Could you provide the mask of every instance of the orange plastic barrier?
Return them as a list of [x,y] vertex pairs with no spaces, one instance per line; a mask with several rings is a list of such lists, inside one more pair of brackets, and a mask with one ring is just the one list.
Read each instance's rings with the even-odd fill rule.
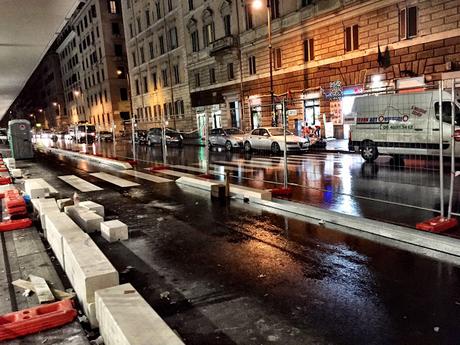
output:
[[8,231],[17,230],[28,228],[32,226],[32,220],[28,218],[22,218],[24,219],[10,220],[0,222],[0,232],[4,232]]
[[0,316],[0,341],[11,339],[39,332],[64,325],[74,320],[77,315],[77,311],[75,309],[71,300],[64,300],[58,302],[31,308],[20,311],[7,314]]
[[444,232],[457,226],[458,224],[457,219],[453,218],[445,218],[441,216],[436,217],[423,222],[419,223],[416,224],[416,229],[429,232],[438,233]]
[[0,185],[12,184],[11,183],[11,178],[9,177],[0,177]]

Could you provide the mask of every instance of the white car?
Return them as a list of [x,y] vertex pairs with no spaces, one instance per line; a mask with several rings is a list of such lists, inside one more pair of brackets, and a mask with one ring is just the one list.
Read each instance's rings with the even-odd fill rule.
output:
[[243,141],[244,133],[236,128],[218,128],[210,130],[209,143],[209,147],[216,146],[221,146],[225,147],[228,152],[235,148],[239,148],[243,147]]
[[[284,153],[284,130],[280,127],[262,127],[253,130],[253,131],[244,137],[244,149],[247,153],[253,150],[270,150],[273,154],[277,154],[283,151]],[[308,150],[309,144],[309,140],[295,135],[286,130],[286,140],[287,152],[292,151],[304,151]]]

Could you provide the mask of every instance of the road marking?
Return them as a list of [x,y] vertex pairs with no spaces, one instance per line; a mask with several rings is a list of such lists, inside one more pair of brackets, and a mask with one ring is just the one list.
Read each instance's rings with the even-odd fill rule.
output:
[[196,175],[192,174],[185,173],[172,170],[167,169],[164,169],[155,171],[153,172],[157,173],[162,174],[179,177],[185,176],[190,177],[196,177]]
[[73,175],[66,175],[62,176],[57,177],[81,192],[86,192],[99,191],[103,190],[103,189],[95,185],[84,180],[77,176]]
[[205,173],[205,169],[203,168],[193,167],[182,165],[170,165],[170,167],[174,168],[179,169],[196,172],[203,174]]
[[272,166],[268,164],[267,164],[251,162],[252,161],[215,161],[212,163],[215,163],[223,165],[234,165],[247,167],[265,169],[265,168],[269,168]]
[[125,179],[119,178],[119,177],[102,172],[98,172],[100,173],[91,173],[90,175],[94,176],[100,179],[104,180],[108,182],[124,188],[126,187],[130,187],[139,186],[139,184]]
[[[252,172],[255,170],[251,169],[246,169],[242,167],[226,166],[227,165],[215,164],[210,164],[209,166],[219,173],[227,171],[240,172]],[[201,163],[191,163],[195,166],[203,167],[203,164]],[[203,172],[203,170],[205,168],[201,168]]]
[[125,170],[120,172],[122,172],[122,173],[139,178],[157,183],[163,183],[172,182],[173,180],[157,176],[150,174],[137,171],[133,170]]

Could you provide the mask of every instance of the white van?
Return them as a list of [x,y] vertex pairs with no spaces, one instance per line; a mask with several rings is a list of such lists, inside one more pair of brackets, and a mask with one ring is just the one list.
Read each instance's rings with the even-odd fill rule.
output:
[[[439,90],[434,90],[421,92],[385,94],[361,96],[355,98],[351,114],[346,116],[345,122],[350,123],[350,144],[367,162],[372,162],[380,155],[390,155],[395,158],[407,155],[439,155]],[[450,155],[451,129],[451,94],[444,90],[442,107],[443,119],[443,150],[445,155]],[[457,134],[460,134],[460,109],[455,105],[455,119]],[[460,147],[456,147],[456,155],[460,155]]]

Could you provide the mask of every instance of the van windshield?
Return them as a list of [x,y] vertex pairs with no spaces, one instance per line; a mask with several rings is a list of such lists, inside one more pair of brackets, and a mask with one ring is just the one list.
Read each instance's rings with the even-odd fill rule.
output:
[[[442,104],[442,121],[445,123],[451,123],[452,106],[451,102],[443,101]],[[455,125],[460,125],[460,109],[456,106],[454,106],[455,110],[455,116],[454,121],[455,119]],[[435,115],[437,120],[439,120],[439,102],[434,103],[435,111]]]

